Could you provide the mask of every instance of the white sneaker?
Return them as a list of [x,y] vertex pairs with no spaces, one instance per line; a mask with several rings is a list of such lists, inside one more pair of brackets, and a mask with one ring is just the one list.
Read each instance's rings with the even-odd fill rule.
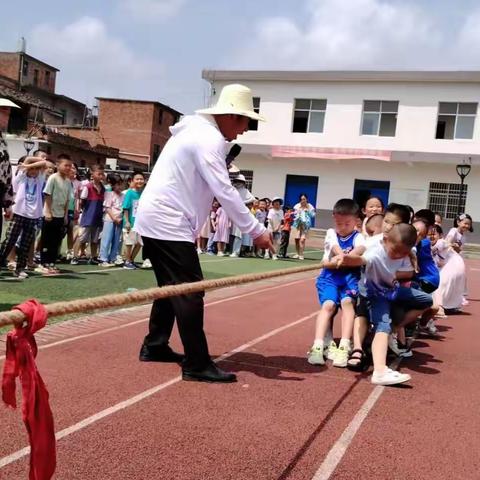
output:
[[430,319],[427,323],[425,327],[425,328],[428,332],[430,335],[435,336],[438,332],[438,330],[434,323],[433,319]]
[[347,365],[348,360],[349,356],[349,349],[343,346],[339,347],[338,348],[332,365],[336,367],[345,368]]
[[398,344],[397,339],[394,335],[389,335],[388,340],[388,346],[391,351],[397,356],[401,356],[408,350],[399,348]]
[[304,256],[299,256],[298,259],[302,261],[304,260]]
[[324,365],[325,363],[324,357],[323,354],[323,348],[313,347],[309,350],[307,358],[308,363],[312,364],[313,365]]
[[273,255],[272,258],[272,260],[278,260],[278,256],[277,255]]
[[9,271],[15,271],[16,269],[16,262],[14,261],[10,261],[9,263],[8,261],[7,267]]
[[197,248],[197,254],[200,255],[204,253],[202,249],[201,248]]
[[141,267],[143,269],[151,269],[152,267],[152,265],[149,259],[145,259]]
[[220,250],[217,254],[218,257],[224,257],[225,255],[225,253],[224,252],[220,252]]
[[469,305],[469,301],[465,298],[467,297],[463,297],[462,304],[462,306],[467,306]]
[[120,266],[118,265],[123,265],[124,263],[124,261],[121,255],[118,255],[115,261],[115,265]]
[[334,361],[338,348],[337,345],[334,340],[331,340],[329,344],[324,347],[324,354],[328,360]]
[[297,254],[295,254],[290,258],[297,259],[299,258],[299,255]]
[[374,371],[371,378],[371,383],[377,385],[385,385],[385,386],[398,384],[407,382],[407,381],[411,380],[411,375],[402,373],[393,370],[387,367],[384,372],[380,373]]
[[264,258],[264,259],[269,260],[270,258],[270,257],[269,253],[265,253]]
[[234,252],[235,253],[230,254],[230,257],[233,258],[237,258],[238,256],[238,254]]
[[24,280],[28,278],[29,276],[25,271],[15,272],[17,271],[13,272],[13,276],[18,279],[20,280]]

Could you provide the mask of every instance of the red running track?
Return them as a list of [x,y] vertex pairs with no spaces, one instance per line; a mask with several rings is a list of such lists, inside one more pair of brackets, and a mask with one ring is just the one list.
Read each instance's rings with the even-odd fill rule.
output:
[[[40,350],[38,364],[50,391],[57,432],[62,432],[58,445],[58,468],[55,478],[64,480],[155,479],[256,479],[301,480],[350,479],[477,479],[479,469],[478,450],[480,423],[477,413],[480,391],[477,371],[480,361],[476,340],[479,334],[479,270],[471,270],[469,277],[471,304],[465,313],[440,322],[441,334],[437,339],[420,338],[416,341],[414,358],[403,361],[400,368],[413,374],[412,386],[404,388],[372,387],[367,377],[331,367],[312,367],[305,361],[305,354],[312,340],[314,315],[318,308],[313,281],[308,279],[225,300],[207,307],[206,328],[212,355],[230,355],[221,362],[224,368],[237,372],[240,382],[230,385],[197,384],[178,380],[179,368],[173,365],[139,363],[137,359],[139,346],[145,332],[146,322]],[[0,466],[0,479],[24,479],[28,477],[28,458],[22,450],[28,441],[18,411],[2,409],[0,415],[2,430],[0,445]],[[479,264],[470,262],[470,267],[479,268]],[[180,346],[176,336],[174,346]]]

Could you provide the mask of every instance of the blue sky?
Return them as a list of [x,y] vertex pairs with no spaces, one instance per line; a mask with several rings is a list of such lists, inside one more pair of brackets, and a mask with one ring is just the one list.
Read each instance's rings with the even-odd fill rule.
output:
[[86,0],[80,2],[53,0],[38,2],[23,0],[20,11],[18,3],[4,0],[2,7],[2,27],[0,31],[0,51],[14,51],[21,36],[27,38],[27,52],[60,68],[57,91],[92,105],[95,96],[115,96],[162,101],[186,113],[204,105],[206,86],[201,79],[201,68],[310,69],[480,69],[480,3],[474,0],[247,0],[234,2],[230,0]]

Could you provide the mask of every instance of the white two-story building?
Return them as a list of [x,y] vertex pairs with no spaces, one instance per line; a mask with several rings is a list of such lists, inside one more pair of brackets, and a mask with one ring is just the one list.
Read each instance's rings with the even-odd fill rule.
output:
[[[361,203],[371,194],[379,195],[387,202],[406,203],[417,209],[429,207],[451,220],[458,211],[466,211],[474,217],[480,217],[476,207],[480,204],[480,122],[477,118],[480,95],[480,72],[370,71],[225,71],[205,70],[202,77],[210,83],[210,104],[215,103],[222,87],[230,83],[241,83],[253,89],[256,109],[268,120],[264,123],[251,122],[250,131],[237,140],[244,147],[237,164],[251,181],[253,193],[261,197],[283,196],[287,205],[296,203],[300,193],[306,193],[317,209],[317,226],[324,227],[330,224],[331,209],[337,199],[351,196]],[[461,195],[460,179],[455,166],[463,162],[472,166]]]

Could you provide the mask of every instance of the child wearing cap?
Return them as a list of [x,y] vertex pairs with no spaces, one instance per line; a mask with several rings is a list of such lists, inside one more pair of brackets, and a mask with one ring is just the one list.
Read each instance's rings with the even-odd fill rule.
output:
[[264,259],[269,259],[271,254],[273,260],[278,260],[278,255],[277,255],[279,248],[281,236],[281,231],[283,219],[283,212],[281,208],[283,201],[280,197],[274,197],[272,201],[272,207],[269,211],[267,216],[268,224],[268,229],[272,232],[273,240],[273,251],[266,251]]

